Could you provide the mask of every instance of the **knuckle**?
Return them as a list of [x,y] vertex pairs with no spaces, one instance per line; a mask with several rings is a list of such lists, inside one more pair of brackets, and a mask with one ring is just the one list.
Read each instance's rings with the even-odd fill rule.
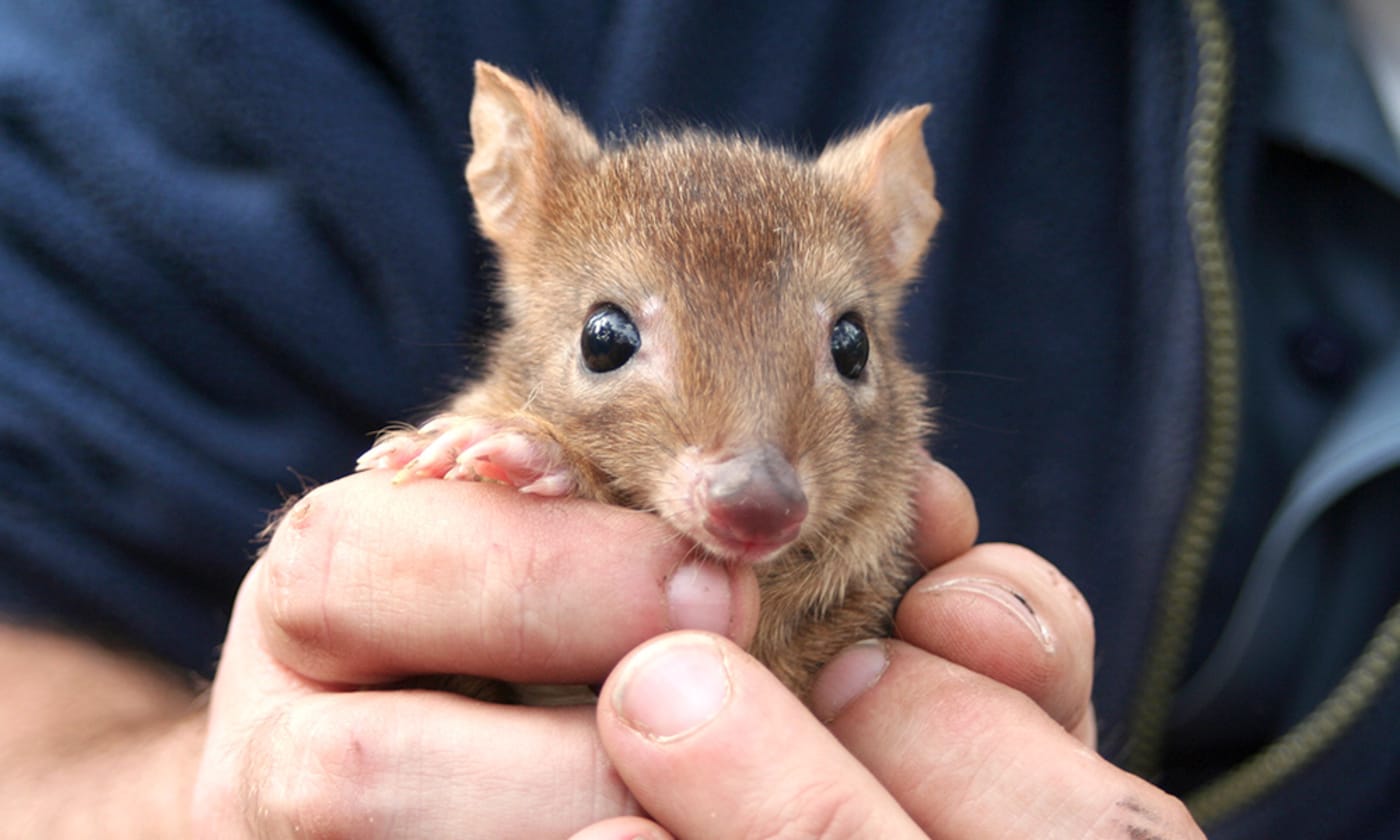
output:
[[1189,809],[1181,799],[1164,793],[1160,793],[1161,798],[1160,809],[1162,824],[1168,828],[1167,837],[1175,836],[1197,840],[1204,836]]
[[484,553],[480,576],[473,584],[472,611],[468,617],[478,654],[484,659],[493,676],[536,649],[534,635],[540,627],[552,626],[540,616],[548,609],[539,599],[538,561],[533,546],[512,542],[492,545]]
[[928,697],[930,713],[938,716],[941,730],[967,734],[969,742],[985,746],[1013,736],[1017,728],[1042,717],[1043,713],[1038,704],[1022,691],[1011,689],[995,681],[970,672],[951,672]]
[[258,599],[260,618],[272,641],[282,653],[304,660],[332,647],[338,622],[331,587],[331,568],[354,568],[340,556],[355,550],[353,540],[345,540],[336,511],[341,502],[331,484],[309,492],[289,508],[259,560],[262,590]]
[[1114,799],[1104,807],[1099,818],[1084,836],[1109,840],[1124,838],[1149,838],[1153,840],[1201,840],[1205,837],[1185,805],[1180,799],[1155,789],[1145,790],[1131,790]]
[[381,764],[377,727],[363,716],[324,714],[318,709],[316,714],[283,713],[263,723],[251,744],[245,764],[244,787],[245,816],[255,836],[290,836],[316,838],[371,836],[370,827],[387,825],[375,809],[376,798],[370,795]]
[[840,840],[863,836],[870,826],[871,815],[867,804],[855,791],[832,780],[813,779],[807,782],[796,790],[786,792],[784,801],[771,807],[760,807],[755,811],[765,817],[749,831],[740,832],[741,836],[787,840]]

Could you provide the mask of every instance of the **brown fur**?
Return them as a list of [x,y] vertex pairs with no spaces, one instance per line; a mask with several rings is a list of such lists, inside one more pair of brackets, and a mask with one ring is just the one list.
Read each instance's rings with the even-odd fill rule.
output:
[[[482,229],[499,251],[501,297],[509,325],[496,337],[490,372],[450,402],[453,414],[517,418],[560,444],[579,479],[578,495],[665,514],[667,501],[658,497],[682,452],[725,453],[760,441],[774,444],[798,470],[811,507],[796,544],[757,567],[762,593],[760,625],[751,651],[800,695],[817,669],[845,645],[887,631],[893,605],[914,571],[906,552],[916,448],[929,430],[921,378],[900,359],[894,333],[905,286],[918,267],[939,212],[921,129],[927,106],[897,113],[810,160],[748,140],[695,131],[650,134],[604,148],[578,118],[547,95],[485,64],[479,64],[472,118],[475,151],[466,171]],[[634,314],[652,307],[660,314],[641,327],[649,369],[598,376],[579,362],[579,332],[592,306],[609,301]],[[862,381],[846,382],[833,370],[829,340],[835,317],[858,312],[869,334],[870,360]]]

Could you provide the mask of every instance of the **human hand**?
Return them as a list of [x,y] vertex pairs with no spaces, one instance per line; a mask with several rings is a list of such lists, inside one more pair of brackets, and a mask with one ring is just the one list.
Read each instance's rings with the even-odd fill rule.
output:
[[194,814],[200,836],[533,837],[561,836],[594,820],[635,811],[635,804],[601,752],[591,708],[531,708],[497,705],[432,690],[380,690],[414,674],[467,674],[517,682],[599,683],[626,652],[653,635],[681,626],[717,630],[747,644],[756,623],[757,589],[751,570],[680,566],[687,548],[655,517],[573,499],[542,501],[486,484],[419,481],[393,488],[387,470],[345,478],[309,493],[287,513],[241,587],[212,691],[208,737],[195,785]]
[[1025,549],[1008,545],[973,545],[978,523],[967,488],[947,469],[930,463],[921,476],[916,552],[931,571],[907,594],[896,616],[896,639],[858,644],[840,655],[817,677],[808,711],[733,643],[701,633],[673,633],[649,642],[628,656],[604,685],[598,709],[599,734],[619,773],[653,819],[631,816],[602,821],[575,835],[575,840],[621,840],[625,838],[870,837],[1203,838],[1180,801],[1098,757],[1090,693],[1094,642],[1091,613],[1075,589],[1050,564]]

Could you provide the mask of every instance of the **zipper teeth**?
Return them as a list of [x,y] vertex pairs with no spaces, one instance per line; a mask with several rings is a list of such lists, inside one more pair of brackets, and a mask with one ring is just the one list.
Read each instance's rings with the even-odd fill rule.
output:
[[1400,603],[1396,603],[1390,610],[1360,656],[1342,680],[1316,709],[1280,738],[1252,758],[1187,798],[1185,802],[1201,825],[1215,823],[1270,791],[1315,758],[1342,736],[1375,701],[1380,692],[1400,664]]
[[[1221,179],[1226,121],[1231,99],[1233,60],[1229,25],[1219,0],[1187,0],[1198,54],[1198,80],[1188,136],[1186,176],[1187,216],[1195,251],[1205,325],[1205,423],[1197,475],[1175,543],[1165,581],[1154,634],[1134,708],[1124,766],[1144,776],[1159,772],[1171,705],[1197,615],[1200,590],[1232,480],[1238,441],[1239,391],[1239,335],[1231,254],[1224,224]],[[1374,703],[1388,681],[1400,670],[1400,604],[1394,604],[1353,665],[1320,705],[1281,737],[1237,767],[1185,798],[1186,804],[1200,824],[1209,827],[1272,791],[1334,744]]]
[[1124,766],[1140,775],[1151,776],[1159,772],[1172,697],[1178,683],[1195,621],[1202,582],[1223,513],[1233,474],[1237,447],[1239,407],[1239,345],[1234,281],[1221,197],[1221,168],[1233,73],[1233,57],[1229,25],[1220,3],[1215,0],[1187,0],[1197,51],[1198,75],[1189,129],[1185,175],[1186,212],[1195,256],[1204,319],[1205,365],[1204,427],[1196,474],[1166,572],[1153,635],[1132,714]]

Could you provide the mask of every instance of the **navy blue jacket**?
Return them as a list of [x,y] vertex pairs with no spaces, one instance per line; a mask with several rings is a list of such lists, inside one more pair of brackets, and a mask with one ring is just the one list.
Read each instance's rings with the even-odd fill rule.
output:
[[[469,349],[488,326],[483,246],[462,183],[472,62],[479,57],[546,84],[603,133],[661,120],[747,130],[808,150],[901,104],[935,103],[927,134],[946,217],[905,317],[908,352],[935,384],[941,427],[933,451],[965,476],[977,497],[986,538],[1024,542],[1057,563],[1086,593],[1100,628],[1095,697],[1106,753],[1188,794],[1296,725],[1327,699],[1397,598],[1394,510],[1400,487],[1379,468],[1345,486],[1346,522],[1327,531],[1365,569],[1345,579],[1367,593],[1318,601],[1312,584],[1287,628],[1318,626],[1344,611],[1358,627],[1331,635],[1326,656],[1298,637],[1265,648],[1309,655],[1269,671],[1286,686],[1312,662],[1308,689],[1229,702],[1209,684],[1185,713],[1173,701],[1178,684],[1211,655],[1294,470],[1396,335],[1398,281],[1337,308],[1371,314],[1313,323],[1308,295],[1286,313],[1273,312],[1270,280],[1299,264],[1280,249],[1326,224],[1289,215],[1300,195],[1340,196],[1318,218],[1366,203],[1367,278],[1386,274],[1400,217],[1396,196],[1279,134],[1270,109],[1269,21],[1258,4],[1146,0],[1137,4],[936,2],[711,4],[705,2],[377,3],[5,0],[0,12],[0,606],[15,619],[59,623],[151,651],[185,667],[211,672],[235,589],[255,552],[255,534],[288,492],[347,473],[376,428],[422,411],[477,365]],[[1218,837],[1400,837],[1400,692],[1383,630],[1363,664],[1373,684],[1348,715],[1328,712],[1312,752],[1233,777],[1192,800]],[[1308,376],[1304,410],[1275,411],[1268,381],[1297,361]]]

